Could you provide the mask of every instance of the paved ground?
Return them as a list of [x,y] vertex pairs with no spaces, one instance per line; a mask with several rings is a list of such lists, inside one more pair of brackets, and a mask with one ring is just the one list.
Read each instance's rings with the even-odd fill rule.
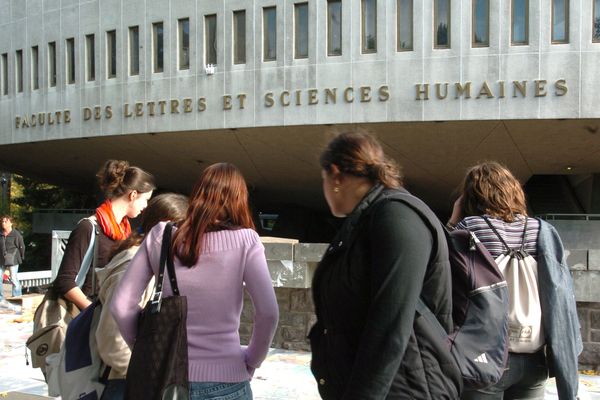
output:
[[[39,369],[34,369],[25,364],[25,342],[32,330],[31,317],[29,313],[21,314],[19,307],[11,307],[0,303],[0,399],[13,400],[37,399],[41,396],[47,396],[47,389],[42,375]],[[255,399],[260,400],[282,399],[313,400],[319,399],[314,381],[309,369],[310,353],[295,352],[273,349],[261,368],[257,371],[251,384]],[[581,399],[600,399],[600,377],[594,376],[581,375],[580,380],[582,389],[587,392]],[[554,382],[550,381],[547,387],[546,399],[557,399]]]

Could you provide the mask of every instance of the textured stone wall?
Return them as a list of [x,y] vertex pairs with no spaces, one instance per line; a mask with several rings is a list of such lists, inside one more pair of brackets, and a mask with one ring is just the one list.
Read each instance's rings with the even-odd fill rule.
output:
[[[284,288],[276,288],[275,290],[279,306],[280,318],[272,347],[284,349],[310,351],[310,347],[307,339],[308,331],[313,324],[315,319],[310,289]],[[584,347],[583,351],[579,358],[580,369],[600,369],[600,303],[592,302],[578,302],[577,305]],[[242,315],[240,331],[242,343],[247,344],[252,331],[252,324],[253,308],[250,299],[246,296],[244,309]]]
[[[310,289],[288,288],[274,288],[279,306],[280,317],[277,329],[272,345],[272,347],[284,349],[309,351],[310,347],[307,339],[308,331],[315,321],[315,317],[313,313],[313,306]],[[250,300],[246,295],[241,321],[240,332],[242,343],[247,344],[252,332],[252,318],[254,311]]]
[[600,368],[600,303],[593,302],[579,302],[577,305],[579,318],[581,325],[581,330],[584,347],[583,351],[579,358],[580,368],[583,369],[596,369]]

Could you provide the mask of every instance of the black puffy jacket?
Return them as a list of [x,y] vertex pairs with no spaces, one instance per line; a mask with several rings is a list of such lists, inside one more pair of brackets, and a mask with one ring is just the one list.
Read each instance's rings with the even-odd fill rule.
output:
[[458,399],[461,389],[460,374],[442,338],[415,312],[417,300],[420,296],[447,330],[451,330],[451,288],[447,246],[441,225],[428,226],[412,207],[418,207],[419,212],[433,214],[426,205],[413,196],[412,206],[386,198],[394,191],[377,185],[365,197],[346,220],[315,272],[312,288],[317,321],[309,333],[312,351],[311,369],[316,379],[322,399]]

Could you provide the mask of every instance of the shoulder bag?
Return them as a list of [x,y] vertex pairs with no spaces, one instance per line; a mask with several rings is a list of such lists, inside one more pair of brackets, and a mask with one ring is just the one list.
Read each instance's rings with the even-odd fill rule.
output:
[[[140,314],[138,326],[138,332],[132,353],[126,379],[125,399],[134,400],[144,399],[155,400],[184,400],[189,399],[188,367],[187,316],[187,298],[179,294],[174,264],[171,252],[171,243],[172,223],[168,223],[165,228],[162,241],[159,270],[153,295]],[[173,296],[162,298],[162,290],[166,263]]]
[[[50,354],[59,353],[61,346],[64,341],[68,323],[79,314],[79,309],[71,302],[65,299],[56,292],[51,284],[41,303],[36,309],[33,319],[34,326],[32,335],[27,339],[26,346],[31,352],[32,366],[36,368],[40,367],[46,376],[46,359]],[[97,248],[96,244],[99,231],[94,217],[87,218],[93,226],[90,243],[83,259],[80,270],[76,278],[77,285],[81,287],[90,268],[95,268]]]

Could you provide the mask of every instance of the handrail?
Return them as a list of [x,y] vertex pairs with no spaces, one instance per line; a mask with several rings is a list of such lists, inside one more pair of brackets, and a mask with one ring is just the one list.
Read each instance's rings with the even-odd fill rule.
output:
[[584,220],[588,221],[593,220],[600,220],[600,214],[569,214],[553,213],[551,214],[545,214],[535,215],[538,217],[545,220]]

